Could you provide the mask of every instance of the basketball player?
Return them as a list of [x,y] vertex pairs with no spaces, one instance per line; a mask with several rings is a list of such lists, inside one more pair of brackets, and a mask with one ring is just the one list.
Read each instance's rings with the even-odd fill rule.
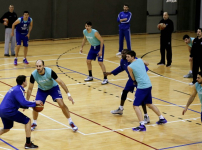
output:
[[[134,89],[135,86],[137,89],[137,85],[134,85],[133,80],[131,78],[127,68],[130,64],[126,59],[126,55],[128,51],[129,53],[129,50],[125,49],[123,50],[122,51],[122,58],[120,62],[120,66],[116,68],[116,69],[110,72],[106,72],[106,75],[112,75],[110,74],[116,75],[120,73],[125,70],[128,75],[129,78],[123,91],[122,92],[120,105],[118,109],[116,110],[111,111],[112,114],[117,114],[122,115],[123,113],[124,108],[123,110],[123,108],[125,101],[127,98],[128,91],[129,92],[133,93]],[[145,123],[149,123],[150,121],[149,116],[147,114],[146,104],[142,104],[142,106],[144,113],[144,119]],[[147,66],[150,64],[144,61],[145,67],[146,67],[146,71],[148,71],[148,68],[145,66]],[[137,59],[137,58],[138,57],[134,58]]]
[[21,45],[21,41],[23,41],[24,51],[24,56],[23,63],[25,64],[29,64],[26,58],[28,50],[28,43],[30,35],[31,29],[32,31],[33,23],[33,19],[29,17],[29,13],[28,11],[24,11],[23,15],[24,16],[19,18],[13,23],[12,27],[12,31],[11,36],[14,36],[14,29],[16,25],[16,37],[17,45],[15,53],[14,65],[17,66],[17,59],[19,51]]
[[42,101],[38,100],[39,101],[27,101],[24,96],[24,89],[27,85],[27,83],[26,76],[22,75],[21,75],[16,78],[17,86],[12,87],[7,93],[1,103],[0,108],[0,115],[4,128],[0,130],[0,135],[1,135],[9,131],[13,126],[14,122],[19,122],[17,123],[25,124],[26,140],[25,149],[31,149],[38,148],[38,146],[33,144],[31,141],[31,122],[30,118],[29,118],[19,111],[17,110],[20,108],[36,107],[36,104],[42,104]]
[[135,95],[134,104],[133,102],[133,107],[140,122],[140,126],[136,127],[137,128],[132,128],[133,131],[146,131],[145,123],[143,120],[142,112],[140,111],[139,106],[143,103],[145,104],[155,112],[159,117],[159,121],[155,122],[158,124],[163,124],[167,123],[167,120],[162,116],[160,112],[156,106],[152,104],[152,93],[151,95],[152,86],[148,75],[147,74],[143,60],[139,58],[140,59],[135,59],[136,55],[137,54],[133,51],[129,51],[126,56],[126,59],[131,63],[128,67],[128,70],[131,77],[134,82],[136,81],[137,83],[137,89]]
[[184,115],[186,112],[189,106],[194,100],[196,96],[197,92],[201,103],[201,123],[202,121],[202,72],[198,72],[197,79],[197,81],[193,87],[193,91],[187,103],[187,104],[182,113]]
[[[184,35],[183,38],[184,41],[188,47],[188,50],[191,55],[191,50],[193,43],[194,37],[189,37],[189,35]],[[193,62],[194,61],[190,60],[190,70],[188,74],[183,76],[185,77],[183,78],[192,78],[193,76],[192,72],[193,66]]]
[[124,3],[123,10],[125,11],[120,12],[117,19],[117,22],[120,23],[119,26],[119,52],[115,55],[121,55],[122,49],[123,51],[124,37],[125,37],[127,45],[127,49],[130,50],[131,50],[131,39],[130,26],[130,22],[132,15],[132,13],[128,11],[129,9],[129,5],[125,4]]
[[81,54],[83,51],[83,46],[84,46],[87,39],[91,46],[91,47],[88,54],[87,59],[87,65],[89,73],[89,75],[84,81],[88,82],[89,81],[93,81],[92,70],[92,63],[91,65],[92,60],[96,61],[96,57],[98,57],[98,62],[102,70],[104,75],[104,79],[101,84],[103,85],[108,83],[108,80],[106,74],[105,76],[106,69],[104,63],[103,65],[104,55],[104,42],[102,38],[96,29],[92,29],[92,23],[89,21],[87,21],[85,25],[85,28],[87,29],[83,30],[83,32],[84,36],[81,47],[80,52]]
[[[73,131],[77,131],[78,129],[78,127],[73,123],[71,118],[70,117],[69,109],[68,108],[65,104],[59,87],[58,84],[64,89],[65,93],[67,93],[68,98],[74,105],[74,101],[70,94],[68,89],[64,82],[59,78],[58,77],[56,73],[50,68],[44,66],[44,61],[42,60],[37,60],[36,63],[36,70],[33,71],[30,78],[30,82],[29,87],[27,93],[27,99],[29,100],[31,94],[33,89],[34,84],[35,80],[38,84],[38,90],[36,96],[36,100],[41,100],[43,103],[44,104],[48,95],[49,95],[52,97],[53,101],[58,103],[58,104],[62,110],[63,113],[68,120],[71,127]],[[33,110],[33,121],[31,129],[32,131],[36,128],[37,124],[38,112],[37,112]]]

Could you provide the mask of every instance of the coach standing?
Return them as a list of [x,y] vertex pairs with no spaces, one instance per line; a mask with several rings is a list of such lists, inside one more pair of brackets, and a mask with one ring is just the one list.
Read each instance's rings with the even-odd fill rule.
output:
[[188,60],[193,61],[193,71],[192,69],[193,77],[193,81],[188,85],[194,85],[197,81],[197,74],[199,71],[199,67],[201,72],[202,70],[202,62],[201,58],[202,54],[202,30],[200,27],[197,31],[197,37],[193,40],[193,44],[192,46],[190,58],[190,59]]
[[156,65],[165,65],[165,49],[167,52],[167,63],[166,67],[171,67],[172,59],[172,55],[171,40],[171,36],[174,29],[173,21],[169,19],[169,16],[167,12],[164,12],[163,14],[163,18],[159,23],[158,25],[162,23],[165,28],[164,30],[161,30],[160,43],[160,47],[161,59],[159,63]]
[[127,45],[127,49],[130,50],[131,50],[131,39],[130,26],[130,22],[132,15],[132,13],[128,11],[129,9],[129,5],[125,4],[124,3],[123,10],[125,11],[120,12],[117,19],[117,22],[120,23],[119,26],[119,52],[115,55],[121,55],[121,51],[123,50],[124,37],[125,37]]
[[12,38],[11,34],[12,30],[12,25],[17,19],[17,15],[14,11],[14,6],[12,5],[9,6],[9,11],[4,14],[0,19],[0,22],[4,24],[5,26],[5,45],[4,50],[5,48],[4,56],[10,56],[9,53],[9,43],[11,40],[11,55],[14,56],[15,56],[15,48],[16,38],[14,35]]

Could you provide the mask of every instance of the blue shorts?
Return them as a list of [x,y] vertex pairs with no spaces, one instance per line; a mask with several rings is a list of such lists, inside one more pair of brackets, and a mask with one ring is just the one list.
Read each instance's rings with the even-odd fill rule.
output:
[[41,100],[44,104],[48,95],[50,95],[55,103],[57,100],[58,99],[63,99],[62,96],[59,86],[58,85],[54,87],[49,90],[45,91],[42,90],[38,88],[37,94],[35,100]]
[[3,121],[4,128],[2,129],[11,129],[13,127],[14,121],[19,123],[26,124],[29,122],[30,118],[29,118],[19,111],[17,111],[17,113],[13,116],[1,117],[2,123]]
[[129,79],[126,84],[124,90],[128,91],[132,93],[133,93],[135,86],[137,89],[137,85],[134,85],[133,80]]
[[135,97],[133,105],[135,106],[139,106],[143,104],[152,104],[152,94],[151,93],[152,87],[148,87],[150,88],[143,89],[139,89],[137,88],[135,95]]
[[102,52],[102,56],[98,57],[98,52],[99,54],[100,49],[100,45],[96,46],[92,46],[92,44],[88,54],[87,59],[90,60],[94,60],[95,62],[97,56],[98,58],[99,63],[100,62],[103,62],[104,56],[104,44],[103,47]]
[[16,31],[16,39],[17,45],[21,45],[21,41],[23,41],[23,46],[28,47],[28,40],[29,42],[28,37],[25,36],[28,34],[22,34]]

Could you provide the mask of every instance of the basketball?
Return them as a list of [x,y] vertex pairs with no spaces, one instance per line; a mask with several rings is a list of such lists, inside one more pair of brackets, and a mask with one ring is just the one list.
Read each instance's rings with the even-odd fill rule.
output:
[[161,24],[158,24],[158,29],[160,30],[164,30],[165,28],[163,25],[163,23],[159,23]]
[[36,107],[33,107],[34,111],[39,112],[40,112],[44,109],[44,105],[42,105],[36,104]]
[[7,18],[2,19],[4,20],[4,25],[6,25],[7,26],[9,22]]

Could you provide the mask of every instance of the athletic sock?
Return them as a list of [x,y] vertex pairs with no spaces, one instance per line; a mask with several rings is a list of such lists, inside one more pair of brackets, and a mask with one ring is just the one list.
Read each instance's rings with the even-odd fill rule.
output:
[[89,76],[92,77],[92,70],[89,70]]
[[37,120],[33,120],[33,123],[36,124],[37,124]]
[[119,106],[120,109],[123,110],[123,106]]
[[107,79],[107,76],[104,74],[107,72],[103,72],[104,76],[104,79]]
[[165,118],[161,115],[160,114],[159,119],[163,119]]
[[192,74],[192,70],[191,70],[188,72]]
[[144,121],[140,121],[140,125],[145,125]]
[[69,123],[73,122],[72,121],[72,119],[70,118],[68,118]]
[[31,143],[30,138],[31,137],[26,137],[26,143],[29,144]]
[[143,115],[148,117],[148,114],[145,114]]

